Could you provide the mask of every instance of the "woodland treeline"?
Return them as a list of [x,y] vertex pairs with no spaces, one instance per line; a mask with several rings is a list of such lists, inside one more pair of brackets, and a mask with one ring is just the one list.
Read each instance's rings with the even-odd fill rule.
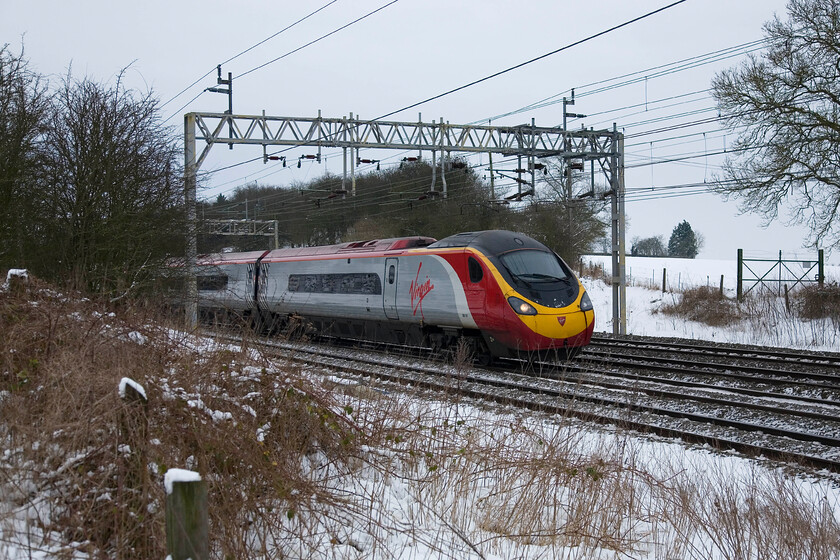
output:
[[[435,188],[432,192],[433,171],[430,163],[422,159],[378,171],[370,171],[356,176],[356,196],[350,195],[350,178],[345,181],[346,193],[342,193],[342,177],[328,174],[304,184],[287,187],[254,184],[236,189],[229,197],[219,196],[214,202],[203,204],[200,209],[201,218],[208,220],[237,220],[246,219],[279,220],[280,246],[302,246],[339,243],[349,241],[419,235],[441,238],[458,232],[489,229],[506,229],[523,232],[540,240],[572,263],[604,238],[606,227],[602,202],[566,196],[558,168],[539,174],[537,194],[514,203],[494,195],[488,182],[463,160],[449,159],[446,164],[447,198],[442,197],[442,180],[439,166],[435,173]],[[256,237],[202,236],[200,251],[212,252],[233,246],[238,250],[268,248],[274,239]]]

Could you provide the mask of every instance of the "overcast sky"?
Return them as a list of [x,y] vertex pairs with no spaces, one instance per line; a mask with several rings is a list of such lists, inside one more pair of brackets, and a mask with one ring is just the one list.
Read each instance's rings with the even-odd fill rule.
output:
[[[148,1],[141,3],[94,1],[61,2],[1,0],[0,39],[18,53],[22,42],[32,66],[57,85],[72,65],[73,75],[111,83],[124,67],[126,86],[144,91],[151,89],[164,104],[163,113],[179,131],[186,111],[225,111],[226,96],[201,91],[215,84],[215,66],[232,58],[221,70],[234,73],[234,113],[301,117],[354,115],[375,118],[552,51],[672,3],[667,0],[602,0],[595,2],[532,0],[397,0],[312,0],[305,2]],[[553,126],[562,125],[562,97],[576,88],[576,111],[590,116],[569,123],[569,127],[611,128],[614,122],[626,134],[628,249],[632,238],[663,234],[666,242],[673,228],[684,218],[706,239],[701,258],[734,258],[737,249],[777,256],[779,250],[806,256],[814,251],[802,248],[807,232],[801,227],[787,227],[783,218],[766,230],[756,215],[739,215],[738,204],[704,192],[703,184],[718,174],[722,156],[710,155],[650,166],[653,161],[723,151],[736,137],[715,125],[674,126],[715,116],[714,103],[706,91],[715,72],[740,63],[749,43],[763,39],[762,25],[776,13],[785,16],[785,0],[688,0],[665,11],[483,83],[389,118],[406,121],[441,119],[457,124],[485,122]],[[305,163],[301,169],[257,162],[210,175],[199,196],[212,198],[249,182],[285,185],[315,177],[324,172],[341,173],[340,149],[326,153],[326,163]],[[260,147],[238,146],[233,151],[216,146],[201,168],[206,172],[260,156]],[[296,53],[284,55],[385,5],[380,11]],[[318,13],[242,55],[236,56],[321,7]],[[539,109],[516,111],[545,99],[556,102]],[[397,162],[396,152],[376,154],[380,158]],[[661,189],[691,183],[699,187]]]

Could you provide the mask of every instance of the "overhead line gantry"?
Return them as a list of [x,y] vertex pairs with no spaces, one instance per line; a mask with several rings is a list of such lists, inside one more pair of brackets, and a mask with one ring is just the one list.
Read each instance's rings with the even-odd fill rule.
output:
[[[573,161],[597,163],[607,179],[612,210],[612,242],[613,332],[626,333],[624,254],[624,135],[613,126],[613,130],[570,130],[560,127],[539,127],[534,123],[511,126],[483,125],[453,125],[441,119],[437,122],[403,122],[359,119],[353,116],[337,118],[311,117],[292,117],[193,112],[184,115],[185,161],[185,196],[189,224],[196,224],[196,173],[215,144],[262,146],[264,163],[271,157],[267,151],[269,146],[292,148],[301,147],[321,148],[342,148],[344,152],[344,172],[342,180],[342,194],[346,194],[347,150],[372,149],[390,149],[406,151],[433,152],[433,170],[435,154],[440,151],[443,169],[444,153],[459,152],[497,154],[527,158],[528,167],[518,166],[518,199],[533,193],[538,158],[560,157],[567,165]],[[197,288],[194,280],[197,257],[197,236],[194,225],[188,239],[187,259],[192,278],[187,282],[187,322],[195,326],[197,319]],[[531,191],[522,193],[522,185],[529,183],[520,175],[531,171]],[[445,177],[442,191],[437,193],[433,182],[431,192],[446,197]],[[350,195],[356,195],[354,180]],[[198,153],[197,142],[204,143]]]

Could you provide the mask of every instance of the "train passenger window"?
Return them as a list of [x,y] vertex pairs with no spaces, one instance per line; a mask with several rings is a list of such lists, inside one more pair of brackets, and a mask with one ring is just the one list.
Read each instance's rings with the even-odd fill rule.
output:
[[363,294],[374,295],[382,293],[380,275],[373,273],[344,273],[342,274],[293,274],[289,275],[288,290],[292,292],[336,294]]
[[389,284],[393,284],[395,280],[395,265],[390,265],[388,273],[388,282]]
[[228,283],[228,277],[225,275],[200,275],[196,277],[198,291],[217,291],[226,290]]
[[479,262],[473,257],[469,257],[468,262],[469,275],[471,283],[477,283],[481,281],[483,277],[483,271],[481,266]]

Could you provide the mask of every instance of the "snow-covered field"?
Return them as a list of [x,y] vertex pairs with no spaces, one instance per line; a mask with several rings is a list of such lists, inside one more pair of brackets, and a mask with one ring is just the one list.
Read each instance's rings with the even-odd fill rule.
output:
[[[627,333],[646,336],[674,337],[736,343],[832,351],[840,351],[840,333],[830,321],[797,322],[783,313],[766,313],[730,327],[714,327],[665,315],[656,311],[665,303],[673,303],[680,297],[679,292],[692,287],[707,286],[718,289],[723,276],[724,293],[731,298],[735,298],[737,281],[737,262],[725,260],[627,257],[626,263],[627,289]],[[582,278],[595,306],[597,332],[613,332],[612,288],[598,278]],[[598,255],[584,257],[584,262],[604,269],[609,277],[611,264],[609,256]],[[835,284],[840,282],[840,266],[825,265],[825,282]],[[758,277],[771,267],[772,263],[751,264]],[[788,265],[794,275],[800,276],[811,266],[810,262],[807,267]],[[666,272],[666,293],[662,292],[663,269]],[[784,303],[780,298],[778,305],[780,310]]]
[[[735,295],[737,280],[737,261],[717,259],[689,259],[662,257],[641,257],[627,256],[625,268],[628,285],[641,285],[661,290],[663,274],[663,270],[667,270],[666,279],[666,289],[677,291],[688,288],[700,286],[719,287],[722,275],[724,279],[724,287],[728,295]],[[814,277],[816,273],[813,258],[800,257],[804,260],[789,262],[787,256],[783,256],[785,261],[782,280],[787,281],[793,278],[803,276],[805,272],[810,271],[809,277]],[[758,262],[744,261],[750,270],[745,272],[745,277],[760,277],[774,266],[773,257],[765,255],[745,255],[745,259],[754,258],[768,259],[768,262]],[[585,262],[601,266],[608,274],[611,269],[611,257],[607,255],[590,255],[583,257]],[[840,266],[824,264],[825,281],[829,283],[840,283]],[[779,268],[776,264],[773,275],[767,279],[777,279]]]

